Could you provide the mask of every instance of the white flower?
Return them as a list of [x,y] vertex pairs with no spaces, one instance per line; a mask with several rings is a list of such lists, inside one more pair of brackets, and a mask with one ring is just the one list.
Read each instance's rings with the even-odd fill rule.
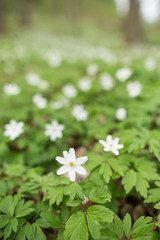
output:
[[85,77],[86,78],[83,78],[79,81],[78,86],[78,87],[80,90],[85,92],[90,90],[91,86],[91,80]]
[[57,171],[57,175],[61,175],[67,173],[68,171],[68,174],[70,181],[74,182],[76,178],[76,173],[80,174],[81,175],[86,175],[86,170],[80,165],[84,163],[88,160],[88,156],[76,158],[75,151],[72,147],[71,149],[70,147],[69,152],[65,151],[63,151],[63,156],[65,157],[61,157],[57,156],[56,159],[59,163],[63,164],[65,166],[63,166]]
[[13,140],[18,137],[19,137],[21,133],[23,133],[24,130],[23,129],[24,123],[22,122],[17,122],[14,120],[10,120],[9,124],[7,124],[5,125],[5,129],[4,136],[8,136],[11,140]]
[[72,114],[77,120],[82,121],[86,121],[88,117],[88,111],[84,109],[84,106],[80,104],[77,104],[73,106]]
[[59,67],[61,65],[62,61],[62,59],[60,55],[58,54],[54,54],[56,53],[52,54],[54,53],[50,54],[48,54],[47,59],[47,63],[52,67]]
[[119,69],[116,73],[116,77],[119,81],[124,82],[131,77],[132,73],[132,70],[130,68],[124,67],[126,68]]
[[156,64],[157,65],[155,60],[152,58],[147,58],[144,63],[145,67],[147,71],[152,71],[156,68]]
[[116,138],[113,140],[111,135],[109,135],[106,137],[106,141],[102,140],[99,140],[99,141],[103,146],[103,148],[104,146],[103,151],[109,152],[107,151],[112,151],[115,155],[119,155],[119,151],[118,150],[123,148],[124,146],[123,144],[119,144],[119,138]]
[[10,95],[15,95],[19,94],[21,90],[20,89],[17,85],[18,84],[12,83],[14,84],[7,84],[3,86],[3,90],[5,94]]
[[66,97],[71,98],[75,97],[77,95],[77,91],[75,87],[73,85],[69,84],[67,85],[65,85],[62,89],[62,91]]
[[63,97],[61,98],[57,101],[52,103],[51,106],[51,108],[56,109],[60,109],[64,107],[64,106],[68,106],[69,104],[69,100],[66,98]]
[[103,73],[100,78],[100,82],[103,89],[106,90],[110,90],[115,86],[115,82],[113,78],[108,74],[107,73]]
[[62,132],[64,129],[64,125],[59,124],[56,120],[53,120],[51,124],[46,124],[45,129],[46,127],[45,135],[50,137],[50,140],[53,141],[54,141],[58,138],[62,138],[63,134]]
[[125,108],[119,108],[116,112],[116,119],[118,120],[122,120],[126,119],[127,113],[127,112]]
[[142,90],[142,85],[137,81],[133,82],[129,82],[127,85],[127,90],[130,97],[135,97],[139,96]]
[[37,94],[33,96],[32,100],[33,102],[38,108],[43,109],[46,107],[47,103],[47,99],[44,98],[40,95],[42,94]]
[[49,83],[45,80],[40,80],[39,85],[38,83],[38,88],[42,90],[47,90],[49,86]]
[[37,74],[29,72],[26,77],[26,79],[27,83],[33,86],[38,86],[39,82],[40,82],[40,78]]
[[93,76],[97,74],[98,70],[98,65],[96,64],[90,64],[89,66],[88,64],[86,71],[89,76]]

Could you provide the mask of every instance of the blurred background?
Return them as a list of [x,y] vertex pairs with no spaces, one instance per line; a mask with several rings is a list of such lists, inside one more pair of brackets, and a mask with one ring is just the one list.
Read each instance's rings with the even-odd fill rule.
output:
[[0,0],[0,35],[2,38],[8,36],[17,37],[19,34],[37,32],[49,32],[55,35],[65,35],[88,38],[93,41],[101,41],[102,39],[113,43],[118,41],[121,42],[126,42],[130,44],[135,43],[139,43],[160,44],[160,0],[18,0]]

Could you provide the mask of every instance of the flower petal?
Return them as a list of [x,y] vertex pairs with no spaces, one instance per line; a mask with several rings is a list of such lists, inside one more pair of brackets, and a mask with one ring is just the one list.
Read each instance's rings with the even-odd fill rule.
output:
[[74,168],[77,173],[82,175],[86,175],[87,172],[86,171],[82,166],[75,166]]
[[108,143],[112,142],[112,135],[108,135],[106,138],[106,139]]
[[119,144],[115,147],[118,149],[120,149],[124,148],[124,145],[123,144]]
[[107,142],[103,140],[99,140],[99,143],[103,145],[105,147],[107,143],[105,143]]
[[115,155],[119,155],[119,151],[116,149],[112,149],[112,151]]
[[118,144],[119,142],[119,138],[117,137],[113,140],[114,144]]
[[88,160],[88,157],[86,156],[84,157],[80,157],[76,159],[76,164],[79,165],[80,165],[84,163]]
[[70,181],[74,182],[76,178],[76,175],[74,170],[72,169],[74,168],[71,168],[68,173]]
[[64,158],[57,156],[56,159],[59,163],[67,165],[66,164],[68,163],[65,158]]
[[64,158],[69,162],[72,160],[68,152],[67,151],[63,151]]
[[74,148],[70,148],[69,150],[69,154],[71,157],[73,161],[74,159],[74,162],[76,158],[75,153],[75,152]]
[[69,171],[69,167],[67,166],[63,166],[57,171],[57,175],[61,175]]

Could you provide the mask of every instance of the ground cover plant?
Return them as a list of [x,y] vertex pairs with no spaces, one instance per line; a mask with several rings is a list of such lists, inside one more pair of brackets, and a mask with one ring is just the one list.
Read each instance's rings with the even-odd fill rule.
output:
[[0,50],[0,86],[1,90],[0,127],[0,232],[1,239],[10,240],[35,240],[56,239],[61,240],[122,239],[153,240],[160,239],[159,235],[160,219],[159,211],[160,207],[160,178],[159,174],[160,148],[160,79],[159,64],[160,56],[156,48],[150,50],[146,48],[122,49],[115,48],[109,49],[104,46],[91,46],[72,38],[51,39],[46,42],[41,38],[34,43],[34,37],[29,39],[23,38],[18,41],[4,41]]

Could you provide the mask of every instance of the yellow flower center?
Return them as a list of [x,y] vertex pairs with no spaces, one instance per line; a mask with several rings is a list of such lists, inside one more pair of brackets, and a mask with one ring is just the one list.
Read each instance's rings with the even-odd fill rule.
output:
[[73,164],[75,163],[71,162],[68,164],[72,167],[75,165]]
[[112,147],[112,143],[110,143],[109,146]]

